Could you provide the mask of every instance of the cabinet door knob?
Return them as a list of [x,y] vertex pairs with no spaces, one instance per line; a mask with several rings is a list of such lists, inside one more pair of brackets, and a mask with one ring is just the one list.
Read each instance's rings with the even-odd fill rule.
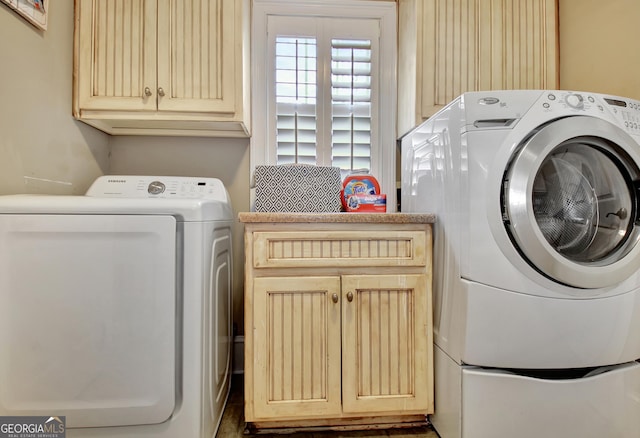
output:
[[338,303],[339,297],[337,293],[333,293],[332,296],[332,300],[334,303]]
[[354,297],[353,291],[352,293],[351,291],[347,293],[347,300],[350,302],[352,302]]
[[165,96],[165,93],[162,87],[159,87],[158,90],[158,95],[162,97]]
[[145,87],[144,92],[145,96],[147,96],[148,97],[152,95],[151,89],[149,87]]

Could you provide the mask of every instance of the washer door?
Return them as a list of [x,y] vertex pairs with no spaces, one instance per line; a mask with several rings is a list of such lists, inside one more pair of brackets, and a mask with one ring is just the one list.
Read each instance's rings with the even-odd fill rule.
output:
[[504,223],[513,243],[526,260],[539,272],[557,282],[579,288],[600,288],[614,285],[624,280],[640,267],[640,252],[637,244],[640,233],[636,224],[638,213],[637,189],[640,169],[627,151],[638,150],[638,144],[621,129],[603,120],[591,117],[580,116],[560,119],[544,126],[520,145],[509,166],[503,180],[502,205]]

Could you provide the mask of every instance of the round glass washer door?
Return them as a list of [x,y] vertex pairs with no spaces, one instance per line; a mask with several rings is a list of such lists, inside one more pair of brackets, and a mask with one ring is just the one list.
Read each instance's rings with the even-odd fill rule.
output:
[[502,213],[506,229],[519,252],[539,273],[559,283],[578,288],[592,289],[612,286],[626,279],[640,267],[640,249],[637,244],[640,237],[640,231],[636,225],[638,210],[637,190],[639,186],[640,170],[627,151],[637,150],[638,146],[632,138],[621,129],[603,120],[591,117],[581,116],[556,120],[544,126],[519,146],[503,179]]

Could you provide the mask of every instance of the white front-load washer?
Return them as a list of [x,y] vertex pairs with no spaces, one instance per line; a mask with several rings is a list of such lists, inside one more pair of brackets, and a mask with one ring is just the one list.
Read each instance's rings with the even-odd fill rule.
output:
[[215,436],[229,392],[232,348],[231,295],[231,230],[234,219],[228,193],[220,180],[211,178],[131,176],[106,176],[98,178],[84,196],[9,195],[0,197],[0,416],[42,416],[65,417],[68,438],[116,437],[121,438],[210,438]]
[[525,90],[466,93],[402,138],[402,212],[431,212],[437,215],[434,233],[434,320],[436,400],[432,421],[442,437],[531,437],[535,436],[636,437],[640,426],[640,285],[640,101],[586,92]]

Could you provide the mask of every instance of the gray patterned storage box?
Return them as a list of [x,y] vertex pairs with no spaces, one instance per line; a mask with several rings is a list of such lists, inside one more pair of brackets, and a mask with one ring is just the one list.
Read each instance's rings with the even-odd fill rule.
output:
[[340,169],[336,167],[305,165],[265,165],[255,167],[255,181],[256,195],[255,210],[259,212],[337,212],[341,211],[340,193],[342,188]]

